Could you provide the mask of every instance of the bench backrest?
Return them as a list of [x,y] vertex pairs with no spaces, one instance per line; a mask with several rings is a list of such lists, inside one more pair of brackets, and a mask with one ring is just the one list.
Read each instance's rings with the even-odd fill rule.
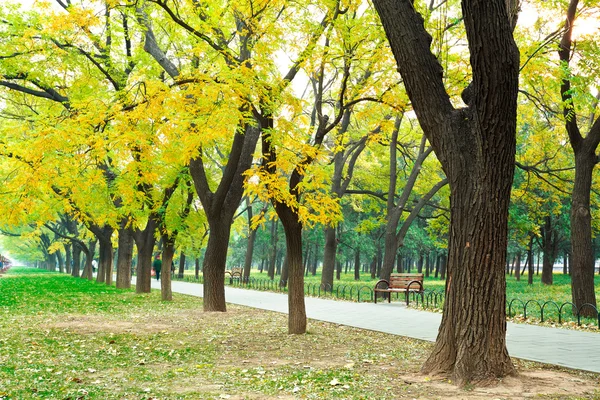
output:
[[[416,281],[423,283],[424,274],[399,273],[393,273],[390,277],[389,284],[390,282],[389,288],[398,288],[403,289],[407,287],[411,282]],[[418,284],[414,284],[411,288],[418,288]]]

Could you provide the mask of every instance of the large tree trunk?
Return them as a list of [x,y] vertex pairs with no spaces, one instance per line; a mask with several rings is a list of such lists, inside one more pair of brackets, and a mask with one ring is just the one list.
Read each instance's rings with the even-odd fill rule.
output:
[[[572,98],[571,73],[561,72],[562,78],[560,92],[564,106],[563,113],[565,121],[565,125],[575,157],[575,180],[571,200],[571,264],[572,300],[576,307],[581,308],[585,303],[594,306],[581,309],[581,314],[585,316],[596,317],[596,301],[594,289],[594,258],[592,244],[592,237],[590,203],[593,170],[598,160],[596,153],[600,140],[600,118],[592,114],[590,120],[590,129],[587,135],[583,138],[578,124],[575,103],[576,99]],[[571,0],[567,11],[565,28],[558,52],[561,63],[561,70],[568,69],[572,58],[572,36],[579,0]]]
[[224,276],[231,225],[233,221],[233,217],[240,203],[243,194],[244,172],[250,168],[260,133],[258,127],[251,125],[246,125],[235,134],[227,162],[217,189],[213,192],[209,180],[214,181],[214,177],[208,178],[204,165],[202,148],[198,157],[191,160],[189,166],[196,190],[205,211],[209,225],[209,236],[203,264],[203,274],[204,278],[203,293],[204,299],[203,306],[205,311],[226,311],[224,283]]
[[204,279],[203,290],[203,307],[204,311],[210,311],[225,312],[226,308],[224,282],[224,278],[231,223],[231,219],[222,223],[210,224],[210,230],[207,247],[205,253],[203,264],[203,275]]
[[[99,265],[98,276],[102,274],[104,275],[103,282],[107,285],[112,285],[113,257],[113,247],[111,242],[102,240],[99,243]],[[102,266],[102,268],[99,267]]]
[[473,81],[462,94],[467,107],[455,109],[444,87],[442,69],[430,48],[431,36],[424,30],[423,21],[410,0],[373,0],[374,4],[381,19],[410,99],[421,126],[442,165],[450,184],[450,224],[445,308],[434,350],[422,368],[425,373],[450,375],[459,384],[493,380],[515,372],[506,347],[505,276],[504,271],[506,258],[508,207],[514,170],[519,62],[518,50],[512,36],[511,20],[504,0],[462,0],[462,9],[470,53]]
[[[590,304],[595,307],[596,301],[594,283],[594,257],[592,243],[592,233],[590,203],[590,195],[592,184],[592,174],[597,158],[596,154],[582,151],[576,151],[575,162],[576,167],[574,188],[572,193],[571,218],[571,240],[572,254],[570,265],[572,288],[572,300],[576,307],[580,308],[585,304]],[[591,307],[584,307],[581,311],[582,315],[589,317],[596,317],[596,311]]]
[[122,222],[118,234],[118,244],[117,267],[116,287],[119,288],[127,289],[131,287],[131,274],[133,254],[134,239],[133,238],[133,229],[126,226],[126,222]]
[[505,299],[506,293],[504,273],[507,228],[506,219],[501,224],[501,216],[507,215],[510,190],[508,174],[512,172],[512,168],[504,168],[504,177],[492,168],[480,173],[499,178],[490,182],[480,179],[469,182],[457,181],[451,195],[451,225],[453,233],[450,237],[449,248],[448,273],[444,313],[435,347],[432,354],[423,367],[423,371],[452,373],[460,382],[485,380],[505,375],[514,371],[506,347]]
[[142,230],[138,229],[134,230],[134,239],[138,254],[136,270],[136,293],[150,293],[151,289],[151,272],[153,257],[152,258],[155,243],[156,241],[154,234],[157,226],[155,215],[151,214],[148,219],[146,227]]

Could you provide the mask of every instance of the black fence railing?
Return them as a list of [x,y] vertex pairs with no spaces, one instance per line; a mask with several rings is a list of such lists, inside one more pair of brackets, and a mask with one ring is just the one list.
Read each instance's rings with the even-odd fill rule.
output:
[[[507,301],[507,314],[510,319],[521,314],[524,319],[538,319],[542,322],[555,321],[559,324],[570,321],[575,322],[580,327],[584,322],[589,325],[596,325],[596,328],[600,328],[600,313],[597,307],[591,304],[587,304],[577,307],[571,302],[559,303],[552,301],[524,300],[516,298]],[[374,298],[374,290],[369,286],[347,285],[346,284],[334,285],[315,283],[304,283],[305,295],[322,298],[329,298],[361,302],[372,302]],[[264,291],[287,292],[287,281],[252,277],[244,279],[239,273],[227,271],[225,275],[225,283],[235,287],[245,288]],[[411,292],[409,296],[409,306],[411,301],[415,307],[432,310],[443,309],[445,297],[444,291],[425,289],[423,295]],[[173,279],[199,283],[204,283],[201,275],[198,280],[191,276],[187,276],[182,279],[176,278]],[[396,294],[396,300],[404,300],[404,295]]]

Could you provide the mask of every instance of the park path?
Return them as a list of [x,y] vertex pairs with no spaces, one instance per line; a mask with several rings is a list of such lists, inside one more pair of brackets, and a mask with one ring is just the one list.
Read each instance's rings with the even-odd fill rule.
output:
[[[435,341],[442,314],[407,308],[403,303],[361,303],[306,297],[306,309],[308,318],[323,321],[423,340]],[[596,333],[511,323],[509,321],[507,331],[507,347],[511,357],[557,365],[574,369],[600,373],[600,334]],[[288,314],[287,294],[242,289],[225,286],[227,303],[241,305]],[[173,292],[202,297],[202,284],[173,281],[172,286]],[[160,290],[160,283],[153,279],[152,287]]]

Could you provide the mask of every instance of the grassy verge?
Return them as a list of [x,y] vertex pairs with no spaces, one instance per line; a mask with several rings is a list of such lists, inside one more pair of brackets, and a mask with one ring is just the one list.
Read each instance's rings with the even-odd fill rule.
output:
[[[287,316],[230,305],[227,313],[203,313],[201,299],[176,294],[174,302],[161,302],[159,292],[143,295],[62,275],[15,268],[0,281],[0,399],[340,399],[409,399],[486,398],[490,395],[456,388],[444,380],[434,381],[417,373],[430,348],[429,343],[379,333],[312,321],[307,335],[287,335]],[[520,391],[525,383],[530,391],[531,374],[540,374],[563,387],[566,381],[576,381],[577,385],[567,394],[538,392],[541,398],[593,398],[597,375],[572,372],[560,372],[553,368],[517,361],[524,383],[518,380],[503,391]],[[544,383],[544,390],[554,387]]]

